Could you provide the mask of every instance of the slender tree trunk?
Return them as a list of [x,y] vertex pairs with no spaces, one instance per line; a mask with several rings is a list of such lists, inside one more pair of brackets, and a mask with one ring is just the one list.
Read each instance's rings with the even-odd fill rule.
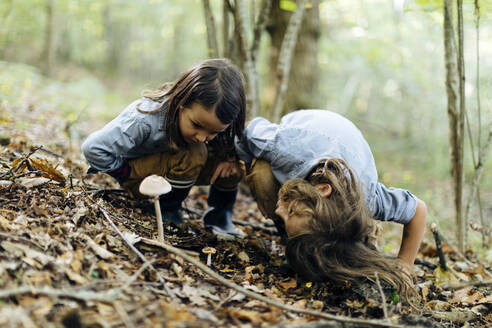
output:
[[222,56],[226,58],[230,58],[230,52],[231,46],[229,38],[230,20],[230,15],[229,17],[230,10],[229,5],[227,0],[223,0],[222,13],[223,20],[222,35],[223,48]]
[[202,0],[204,8],[205,21],[206,25],[207,35],[207,53],[210,58],[216,58],[219,54],[216,34],[215,20],[211,9],[209,0]]
[[45,40],[42,58],[43,66],[44,71],[46,75],[51,75],[53,67],[55,60],[56,49],[55,40],[55,0],[47,0],[46,6],[46,10],[47,22],[45,32]]
[[234,14],[236,25],[236,34],[238,41],[239,51],[243,69],[244,73],[245,72],[247,84],[247,96],[246,98],[248,110],[248,118],[253,117],[258,115],[261,109],[258,87],[258,78],[255,66],[251,57],[248,44],[248,28],[247,30],[248,22],[244,0],[236,0]]
[[291,61],[298,35],[307,2],[307,0],[300,0],[297,4],[297,9],[291,17],[283,39],[279,54],[276,74],[276,93],[273,108],[273,116],[272,118],[275,123],[279,121],[283,111],[283,106],[285,101],[284,97],[287,90],[290,75]]
[[257,62],[258,52],[261,40],[261,37],[265,28],[267,20],[271,10],[272,6],[272,0],[262,0],[259,13],[255,23],[254,32],[253,42],[251,48],[251,55],[252,59],[255,63]]
[[454,36],[453,11],[452,0],[444,0],[444,43],[446,70],[446,87],[448,103],[447,107],[449,122],[451,161],[451,170],[454,194],[455,220],[458,229],[457,233],[458,247],[462,253],[464,249],[464,239],[462,213],[462,198],[463,176],[463,135],[460,126],[462,127],[460,110],[457,103],[458,99],[458,85],[457,62],[456,45]]
[[[316,108],[320,105],[320,100],[318,92],[319,71],[318,60],[318,42],[320,35],[319,8],[319,0],[309,1],[310,7],[306,8],[294,51],[289,78],[288,86],[285,97],[284,109],[281,114],[302,108]],[[276,92],[277,68],[279,53],[286,30],[292,13],[281,9],[279,0],[273,0],[272,7],[268,24],[266,28],[271,38],[271,46],[269,50],[269,56],[270,68],[268,76],[269,83],[267,83],[264,102],[266,103],[265,108],[272,108]],[[272,118],[272,110],[266,115]]]

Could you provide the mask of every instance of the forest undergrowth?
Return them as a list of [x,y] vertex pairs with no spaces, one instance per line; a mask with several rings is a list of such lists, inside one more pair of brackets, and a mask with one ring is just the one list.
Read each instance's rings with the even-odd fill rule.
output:
[[[232,288],[203,271],[195,264],[172,252],[151,244],[157,237],[157,229],[151,203],[130,199],[109,176],[102,174],[86,175],[87,166],[80,153],[77,143],[69,138],[70,126],[55,108],[43,108],[32,103],[17,105],[0,103],[0,326],[17,327],[209,327],[361,327],[376,326],[483,327],[492,325],[491,269],[470,252],[463,256],[443,241],[441,263],[434,239],[424,239],[414,271],[415,285],[419,295],[418,309],[414,309],[390,288],[366,280],[356,285],[335,286],[329,283],[314,283],[300,279],[286,267],[280,240],[271,221],[263,218],[246,187],[242,185],[234,211],[235,222],[244,237],[231,239],[218,236],[203,228],[200,216],[206,209],[206,188],[194,187],[185,205],[186,225],[165,224],[165,240],[228,281],[285,306],[281,308]],[[208,255],[203,252],[204,247],[212,247],[216,250],[207,266]],[[146,262],[135,252],[134,247],[144,257]]]

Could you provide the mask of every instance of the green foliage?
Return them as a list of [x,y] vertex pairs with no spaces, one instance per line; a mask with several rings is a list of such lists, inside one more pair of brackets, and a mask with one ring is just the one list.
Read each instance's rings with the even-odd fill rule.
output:
[[292,0],[280,0],[280,2],[279,4],[281,9],[287,11],[294,12],[297,8],[296,2]]

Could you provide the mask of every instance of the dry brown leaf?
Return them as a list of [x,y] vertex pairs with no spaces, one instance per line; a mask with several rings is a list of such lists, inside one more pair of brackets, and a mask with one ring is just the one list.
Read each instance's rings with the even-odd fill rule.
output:
[[425,306],[433,310],[438,311],[446,311],[450,309],[451,307],[451,305],[447,302],[439,300],[433,300],[431,301],[426,303]]
[[490,294],[483,298],[478,301],[479,304],[492,304],[492,294]]
[[250,259],[246,252],[242,251],[237,255],[240,261],[244,263],[249,263],[250,261]]
[[278,286],[279,284],[284,290],[288,290],[292,288],[296,288],[297,284],[297,280],[293,279],[289,279],[289,280],[278,282]]
[[436,286],[440,286],[446,283],[447,284],[452,283],[456,283],[459,281],[451,271],[451,268],[448,268],[448,270],[444,270],[439,265],[434,271],[434,282]]
[[42,176],[53,180],[59,182],[63,187],[65,184],[65,178],[63,174],[59,171],[53,168],[47,160],[41,159],[29,158],[28,160],[31,166],[36,169],[41,171],[45,173]]
[[87,235],[85,234],[80,234],[80,237],[84,239],[89,247],[93,250],[95,254],[101,258],[106,260],[111,259],[115,255],[98,244]]
[[455,291],[452,299],[447,302],[452,303],[460,303],[473,304],[477,304],[479,300],[483,298],[482,294],[478,292],[473,290],[473,287],[469,286]]
[[27,270],[24,274],[24,281],[28,284],[34,286],[51,286],[51,282],[52,282],[50,274],[48,271]]
[[262,318],[261,313],[257,312],[258,311],[246,310],[238,310],[228,309],[227,313],[232,316],[238,318],[236,319],[244,320],[248,321],[254,324],[259,324],[262,322]]
[[302,299],[297,301],[292,305],[292,306],[296,308],[302,309],[306,309],[307,304],[307,300],[306,299]]
[[84,277],[72,271],[71,269],[67,268],[65,270],[65,274],[67,275],[68,279],[80,285],[82,285],[86,283],[87,281]]

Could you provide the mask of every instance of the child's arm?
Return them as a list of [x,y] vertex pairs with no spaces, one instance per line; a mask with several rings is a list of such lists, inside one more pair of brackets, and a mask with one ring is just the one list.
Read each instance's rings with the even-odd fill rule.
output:
[[404,226],[402,241],[398,257],[403,261],[412,267],[420,245],[425,229],[426,224],[427,212],[426,204],[422,201],[418,200],[415,214],[408,224]]

